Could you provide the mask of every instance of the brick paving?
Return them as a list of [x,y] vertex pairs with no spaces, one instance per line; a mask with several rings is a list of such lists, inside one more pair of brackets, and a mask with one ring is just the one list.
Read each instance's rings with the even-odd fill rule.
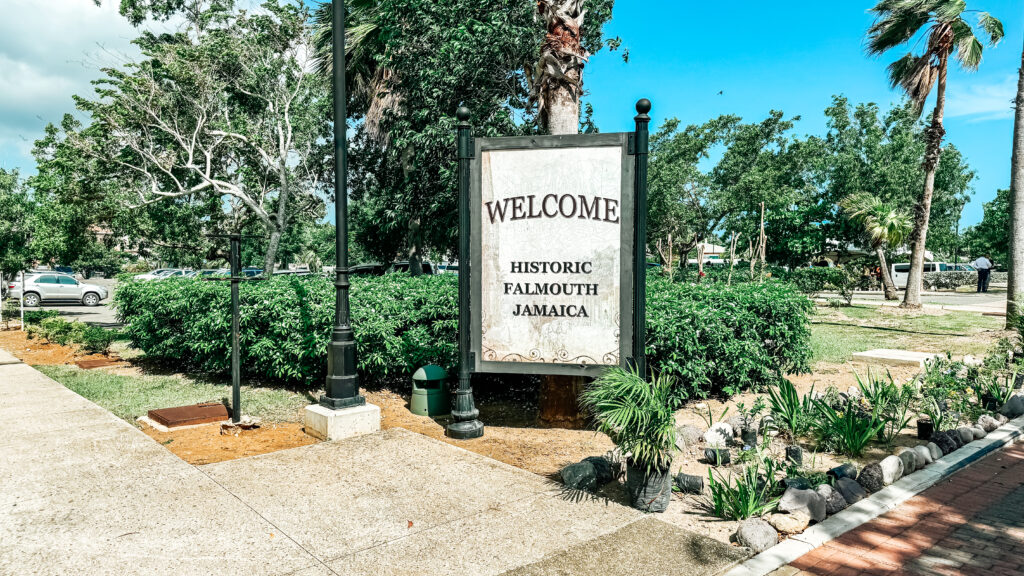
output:
[[769,576],[858,576],[863,575],[912,576],[1024,576],[1024,444],[1019,443],[996,452],[909,500],[895,509],[847,533],[774,572]]

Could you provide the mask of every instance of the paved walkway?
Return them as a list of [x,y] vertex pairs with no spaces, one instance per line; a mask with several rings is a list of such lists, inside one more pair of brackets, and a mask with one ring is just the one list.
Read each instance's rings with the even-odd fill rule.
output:
[[892,511],[847,533],[774,572],[772,576],[855,576],[860,575],[1019,576],[1024,573],[1024,444],[1018,443],[993,454],[911,499]]
[[[400,428],[341,442],[325,443],[199,467],[187,464],[132,426],[0,350],[0,575],[66,574],[225,575],[495,575],[521,568],[524,574],[576,574],[596,561],[616,574],[716,574],[746,556],[735,548],[688,532],[614,503],[579,494],[565,494],[550,480]],[[672,550],[670,571],[657,566],[661,549]]]
[[[993,314],[1005,314],[1007,293],[1003,291],[997,292],[979,293],[975,292],[929,291],[922,292],[921,298],[924,309],[975,312]],[[885,301],[883,292],[863,292],[859,291],[854,293],[852,304],[857,305],[872,305],[899,306],[902,301],[903,291],[899,291],[899,299],[895,301]],[[826,292],[819,295],[816,301],[823,302],[840,297],[837,293]]]

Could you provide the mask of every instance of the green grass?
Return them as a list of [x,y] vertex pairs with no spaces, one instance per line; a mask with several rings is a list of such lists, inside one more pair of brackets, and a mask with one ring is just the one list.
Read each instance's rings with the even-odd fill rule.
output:
[[855,353],[876,348],[891,348],[932,352],[951,352],[957,356],[967,354],[983,355],[998,337],[1005,336],[1003,329],[1004,318],[985,316],[977,313],[952,311],[940,314],[903,312],[888,308],[869,306],[855,306],[841,309],[818,308],[811,320],[813,362],[844,363]]
[[[229,402],[231,394],[230,385],[195,379],[182,376],[165,376],[143,375],[130,376],[113,374],[99,370],[83,370],[73,366],[35,366],[38,370],[75,392],[110,411],[119,417],[132,423],[139,417],[145,415],[149,410],[194,404],[202,402]],[[241,397],[243,414],[256,417],[266,421],[299,421],[303,407],[313,402],[313,396],[281,389],[241,386]]]

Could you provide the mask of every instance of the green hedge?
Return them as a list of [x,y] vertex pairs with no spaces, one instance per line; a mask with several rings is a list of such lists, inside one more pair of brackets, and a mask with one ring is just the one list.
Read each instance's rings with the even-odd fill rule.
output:
[[[932,272],[924,274],[923,284],[926,289],[945,290],[954,290],[963,286],[977,286],[978,274],[976,271],[944,271],[942,272]],[[990,283],[1004,283],[1008,281],[1008,272],[993,272],[990,276]]]
[[700,284],[670,283],[666,279],[649,276],[647,303],[647,353],[650,368],[677,376],[681,386],[680,392],[689,396],[701,396],[720,393],[730,395],[777,382],[784,374],[808,371],[811,357],[809,319],[814,304],[791,284],[774,281],[741,284],[727,287],[719,283]]
[[[672,284],[652,273],[649,277],[648,316],[649,367],[679,377],[681,394],[733,393],[776,381],[783,373],[806,370],[810,358],[808,316],[812,304],[791,285],[774,282],[736,286]],[[415,368],[432,362],[450,368],[457,363],[457,275],[411,277],[395,273],[381,277],[352,278],[351,311],[358,348],[358,370],[365,383],[406,376]],[[334,289],[331,281],[316,277],[288,277],[241,284],[241,333],[242,363],[248,376],[314,387],[320,386],[324,375],[326,349],[333,321]],[[171,361],[184,368],[223,373],[230,368],[230,316],[228,283],[173,279],[157,282],[124,282],[113,298],[128,339],[151,358]]]

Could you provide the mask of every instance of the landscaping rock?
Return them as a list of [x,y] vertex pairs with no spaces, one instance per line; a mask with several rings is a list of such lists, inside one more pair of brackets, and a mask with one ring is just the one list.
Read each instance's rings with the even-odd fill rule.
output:
[[744,424],[743,419],[740,415],[735,415],[727,419],[723,422],[729,425],[732,431],[735,438],[739,438],[744,428]]
[[772,514],[768,516],[767,522],[780,533],[785,534],[797,534],[803,532],[808,526],[811,519],[806,513],[797,512],[792,514]]
[[823,484],[815,488],[815,492],[825,500],[826,506],[826,514],[832,515],[848,507],[848,503],[840,492],[827,484]]
[[933,461],[937,460],[943,457],[944,453],[938,445],[933,442],[929,442],[926,446],[931,455]]
[[701,431],[696,427],[689,425],[684,425],[676,428],[676,446],[678,450],[684,450],[690,447],[696,446],[702,437]]
[[1007,423],[1009,420],[1005,415],[1001,414],[996,414],[995,417],[1000,426]]
[[1000,425],[998,421],[991,416],[986,414],[981,416],[978,420],[977,425],[982,428],[986,432],[991,432],[997,429]]
[[756,554],[764,551],[778,543],[778,532],[767,522],[759,518],[749,518],[740,524],[735,535],[735,540],[739,545],[750,549]]
[[917,456],[919,469],[927,465],[932,463],[934,459],[931,450],[926,445],[919,445],[913,449]]
[[855,480],[857,477],[857,468],[853,463],[847,462],[828,471],[827,474],[837,480],[841,478],[847,478]]
[[603,457],[599,456],[586,457],[582,462],[588,462],[593,465],[595,470],[597,487],[600,487],[616,479],[611,463]]
[[703,436],[704,440],[708,447],[715,448],[727,448],[734,436],[733,428],[728,423],[720,422],[713,425]]
[[561,477],[566,488],[571,489],[589,491],[594,490],[597,486],[597,481],[598,475],[593,463],[585,461],[565,466],[560,472]]
[[974,440],[984,439],[987,435],[987,432],[981,427],[976,426],[971,428],[973,434]]
[[902,461],[903,467],[903,475],[907,475],[912,473],[924,465],[923,462],[918,467],[917,454],[913,449],[904,447],[897,450],[896,455]]
[[789,512],[787,513],[801,512],[806,514],[812,519],[817,522],[823,521],[826,517],[826,503],[824,498],[813,490],[805,489],[787,488],[779,502],[778,507],[779,512]]
[[842,496],[848,504],[853,504],[868,497],[866,490],[854,479],[845,477],[837,479],[835,488]]
[[774,418],[770,415],[766,415],[760,419],[758,427],[759,433],[764,434],[768,432],[776,429],[776,424]]
[[882,473],[882,477],[883,485],[887,486],[899,480],[904,475],[904,464],[902,459],[897,456],[888,456],[879,463]]
[[947,455],[954,451],[958,448],[957,444],[947,432],[936,432],[932,437],[931,442],[935,444],[941,451],[943,455]]
[[858,386],[850,386],[847,391],[846,394],[849,399],[856,402],[863,396],[861,391]]
[[946,432],[947,437],[951,440],[956,447],[957,450],[965,444],[960,434],[957,430],[950,430]]
[[971,428],[967,427],[960,427],[956,429],[956,433],[959,435],[962,445],[966,445],[974,440],[974,434]]
[[878,463],[873,463],[863,467],[856,481],[869,493],[877,492],[884,487],[882,469]]
[[1019,396],[1015,395],[1000,409],[999,413],[1004,416],[1011,419],[1024,415],[1024,400]]
[[811,483],[807,479],[799,477],[786,477],[783,481],[787,488],[792,488],[800,490],[808,490],[812,488]]

